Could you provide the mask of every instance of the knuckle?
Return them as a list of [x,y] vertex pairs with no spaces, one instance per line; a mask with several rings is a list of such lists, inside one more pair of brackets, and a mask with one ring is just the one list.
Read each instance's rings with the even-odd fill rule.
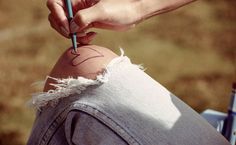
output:
[[54,0],[47,0],[46,4],[49,10],[50,9],[51,10],[54,4]]
[[81,17],[81,12],[77,12],[75,18],[74,17],[74,21],[77,25],[78,24],[81,22],[82,15]]
[[76,16],[74,20],[76,24],[82,27],[88,26],[91,22],[88,20],[86,14],[85,14],[82,12],[78,12],[76,15]]

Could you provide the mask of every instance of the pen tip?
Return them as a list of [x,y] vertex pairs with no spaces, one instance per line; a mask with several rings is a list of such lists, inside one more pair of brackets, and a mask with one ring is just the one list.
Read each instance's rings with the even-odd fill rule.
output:
[[73,49],[75,53],[77,52],[77,48],[75,48]]

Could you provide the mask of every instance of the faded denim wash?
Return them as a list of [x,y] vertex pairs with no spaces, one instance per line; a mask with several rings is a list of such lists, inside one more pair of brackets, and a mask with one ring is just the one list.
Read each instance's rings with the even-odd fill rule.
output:
[[114,65],[110,72],[109,81],[99,85],[89,86],[80,94],[73,94],[68,97],[61,98],[56,106],[47,105],[43,107],[37,112],[37,116],[32,129],[31,135],[28,141],[27,145],[227,145],[229,144],[223,136],[219,133],[197,113],[171,93],[161,85],[136,66],[130,63],[128,58],[124,57],[122,61]]

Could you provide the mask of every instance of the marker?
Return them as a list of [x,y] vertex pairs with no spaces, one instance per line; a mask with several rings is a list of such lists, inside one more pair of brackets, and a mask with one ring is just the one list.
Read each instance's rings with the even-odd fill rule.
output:
[[[73,18],[73,13],[71,0],[65,0],[66,6],[67,6],[68,14],[69,14],[68,18],[69,24]],[[72,41],[72,45],[75,52],[77,51],[77,40],[76,33],[69,34],[72,36],[70,36]]]

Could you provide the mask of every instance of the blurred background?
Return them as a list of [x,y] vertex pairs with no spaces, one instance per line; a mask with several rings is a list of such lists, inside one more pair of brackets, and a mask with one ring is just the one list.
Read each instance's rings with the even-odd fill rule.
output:
[[[91,43],[107,47],[119,54],[119,47],[124,48],[126,55],[130,57],[133,63],[139,64],[143,64],[148,74],[167,88],[192,107],[198,112],[211,108],[220,111],[226,112],[230,96],[232,82],[236,80],[236,0],[201,0],[166,14],[160,15],[140,24],[134,29],[124,32],[112,32],[100,30],[95,30],[99,33],[98,37]],[[71,45],[70,40],[65,39],[52,30],[47,20],[48,11],[46,7],[46,1],[32,0],[0,0],[0,145],[21,145],[25,144],[29,135],[34,119],[34,110],[26,107],[25,102],[31,98],[31,95],[34,91],[31,84],[37,81],[44,80],[46,76],[64,50]]]

